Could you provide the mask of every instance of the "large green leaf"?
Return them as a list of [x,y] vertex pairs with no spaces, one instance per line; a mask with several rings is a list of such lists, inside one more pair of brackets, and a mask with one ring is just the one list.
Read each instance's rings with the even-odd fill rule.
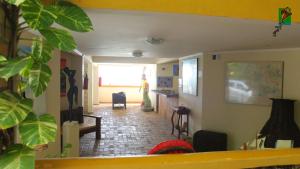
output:
[[41,40],[35,41],[33,42],[32,47],[32,58],[36,61],[43,63],[47,63],[51,58],[52,56],[52,52],[54,48],[48,43],[46,41],[42,41],[42,38],[39,39]]
[[23,77],[28,77],[31,69],[33,65],[34,61],[31,56],[29,56],[30,58],[28,62],[19,73],[19,75],[21,75]]
[[42,94],[46,89],[51,77],[51,71],[48,65],[47,64],[39,63],[34,63],[30,71],[29,76],[29,86],[33,92],[36,97]]
[[33,103],[31,99],[22,98],[20,95],[6,91],[0,93],[0,129],[6,129],[14,126],[18,124],[25,119],[29,112],[33,111],[32,110]]
[[1,55],[0,56],[0,66],[3,65],[4,65],[8,62],[7,61],[6,57],[5,57]]
[[24,92],[25,92],[26,88],[27,90],[28,85],[26,81],[20,81],[18,84],[17,88],[17,92],[20,94]]
[[50,9],[49,11],[40,1],[41,0],[26,0],[25,2],[21,4],[22,14],[22,15],[26,22],[31,28],[36,29],[41,29],[46,28],[53,24],[53,23],[56,18],[55,14],[52,13]]
[[0,157],[0,168],[3,169],[34,169],[35,163],[35,152],[30,148],[21,144],[16,144],[11,146],[6,150],[4,152]]
[[5,57],[2,55],[0,55],[0,62],[4,62],[7,61],[6,57]]
[[31,59],[31,57],[27,57],[23,58],[19,58],[10,60],[8,60],[6,64],[1,67],[0,68],[0,78],[8,79],[9,78],[21,72],[26,66],[26,65],[30,63]]
[[4,0],[7,2],[14,5],[18,6],[26,0]]
[[74,39],[70,33],[68,31],[60,29],[54,28],[48,28],[50,29],[45,29],[39,30],[41,34],[45,37],[49,44],[55,47],[56,47],[61,50],[66,51],[71,51],[75,49],[76,48],[76,44]]
[[30,113],[25,120],[21,123],[20,122],[19,128],[21,139],[23,143],[24,144],[30,147],[34,147],[38,145],[47,144],[50,142],[54,142],[55,141],[57,128],[56,122],[54,117],[48,114],[45,114],[38,117],[33,113]]
[[81,8],[74,4],[70,2],[66,1],[59,1],[53,8],[54,10],[55,15],[56,13],[57,18],[55,21],[59,24],[71,30],[79,32],[88,32],[92,30],[93,30],[92,22],[91,21],[87,15]]

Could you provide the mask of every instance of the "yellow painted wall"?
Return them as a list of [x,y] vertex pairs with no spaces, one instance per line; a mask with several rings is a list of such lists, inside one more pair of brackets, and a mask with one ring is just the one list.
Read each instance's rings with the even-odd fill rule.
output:
[[300,0],[228,0],[224,1],[220,0],[153,0],[149,1],[143,0],[124,0],[120,1],[106,0],[71,0],[83,7],[90,8],[112,9],[119,10],[135,10],[139,11],[160,12],[176,13],[191,14],[203,15],[208,16],[221,16],[235,18],[252,19],[278,21],[277,17],[278,9],[284,7],[288,6],[292,8],[294,22],[300,22]]
[[99,87],[99,102],[102,103],[111,103],[112,101],[112,93],[117,93],[122,91],[125,92],[126,96],[127,103],[141,103],[142,101],[142,92],[143,91],[139,92],[139,87]]

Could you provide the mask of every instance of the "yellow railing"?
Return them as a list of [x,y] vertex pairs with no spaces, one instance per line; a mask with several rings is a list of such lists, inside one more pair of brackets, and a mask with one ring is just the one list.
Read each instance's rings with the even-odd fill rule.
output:
[[232,151],[212,153],[201,153],[178,155],[169,155],[147,156],[134,157],[112,158],[83,158],[61,159],[48,159],[36,161],[36,168],[39,169],[227,169],[250,168],[267,166],[288,165],[293,165],[300,164],[300,149],[287,149],[283,150],[271,150],[249,151]]
[[282,8],[289,7],[292,9],[292,23],[300,22],[300,0],[71,0],[75,3],[85,8],[113,9],[116,10],[137,11],[156,12],[176,13],[181,14],[192,14],[208,16],[221,16],[233,18],[266,20],[278,22],[278,8]]

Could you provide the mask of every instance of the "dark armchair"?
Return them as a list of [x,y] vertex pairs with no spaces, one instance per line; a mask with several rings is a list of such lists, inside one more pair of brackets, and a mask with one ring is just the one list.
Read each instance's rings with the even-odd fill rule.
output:
[[113,110],[115,108],[115,104],[122,104],[126,110],[126,96],[124,92],[120,92],[118,93],[113,93],[112,96],[112,106]]

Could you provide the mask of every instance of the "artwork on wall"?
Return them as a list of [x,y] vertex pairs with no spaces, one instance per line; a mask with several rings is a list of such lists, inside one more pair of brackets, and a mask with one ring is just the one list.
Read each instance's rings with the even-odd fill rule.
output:
[[157,80],[157,87],[160,88],[172,88],[173,86],[173,77],[158,77]]
[[60,61],[60,66],[61,70],[60,75],[60,96],[62,97],[66,96],[67,81],[66,81],[67,79],[65,74],[63,70],[66,66],[66,59],[63,59],[63,57]]
[[271,103],[270,98],[282,98],[283,94],[282,90],[283,88],[283,62],[277,61],[262,61],[260,62],[228,62],[226,65],[225,95],[225,100],[230,103],[250,104],[263,105],[270,105]]
[[287,8],[279,8],[278,11],[278,24],[275,26],[275,30],[273,32],[273,37],[277,37],[277,33],[282,30],[282,26],[287,25],[291,25],[292,23],[292,11],[290,7],[285,7]]
[[179,64],[174,64],[173,67],[173,76],[179,76]]
[[182,83],[183,93],[188,94],[190,94],[196,96],[198,95],[198,58],[189,58],[191,59],[186,59],[182,61]]

